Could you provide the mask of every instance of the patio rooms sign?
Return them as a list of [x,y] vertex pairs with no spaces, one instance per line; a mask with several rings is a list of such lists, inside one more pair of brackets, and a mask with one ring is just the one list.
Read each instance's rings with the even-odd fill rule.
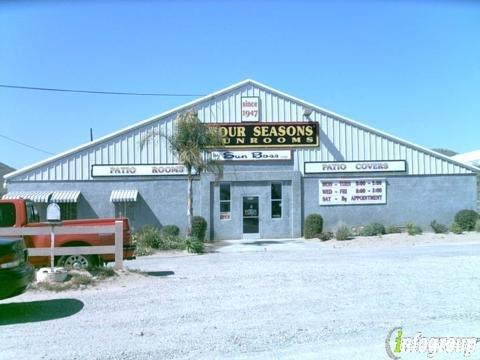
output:
[[355,179],[325,179],[319,180],[319,205],[355,205],[378,204],[386,204],[386,179],[367,179],[357,178]]
[[212,158],[213,160],[222,161],[247,161],[286,160],[291,160],[291,150],[266,150],[258,151],[215,151],[211,152]]
[[247,124],[218,124],[210,125],[219,129],[223,141],[223,145],[227,148],[272,147],[317,147],[319,142],[318,137],[318,123],[314,122],[302,123],[269,123]]
[[354,173],[358,172],[362,173],[367,172],[406,172],[406,162],[402,160],[403,161],[381,161],[339,162],[305,162],[304,169],[306,174],[331,173]]
[[149,176],[182,175],[186,175],[187,171],[184,165],[178,164],[154,164],[150,165],[92,165],[92,171],[91,173],[92,177],[136,176]]

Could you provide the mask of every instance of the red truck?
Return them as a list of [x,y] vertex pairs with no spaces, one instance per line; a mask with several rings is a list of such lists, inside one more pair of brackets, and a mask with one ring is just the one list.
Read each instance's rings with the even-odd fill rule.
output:
[[[0,228],[11,227],[39,227],[48,226],[49,224],[45,222],[40,222],[38,213],[34,205],[31,201],[22,199],[13,199],[11,200],[0,200]],[[59,234],[55,236],[55,247],[92,246],[106,246],[115,244],[114,234],[106,234]],[[114,225],[116,221],[123,221],[123,227],[124,231],[123,235],[124,247],[123,255],[124,259],[135,259],[134,253],[135,247],[132,242],[128,219],[103,218],[101,219],[90,219],[68,220],[62,221],[62,227],[77,226]],[[103,255],[67,255],[55,258],[55,265],[69,267],[87,267],[100,265],[105,262],[114,262],[114,254],[105,254]],[[46,248],[50,247],[50,235],[31,235],[23,237],[28,248]],[[46,256],[29,256],[29,262],[35,266],[49,266],[50,262],[50,258]]]

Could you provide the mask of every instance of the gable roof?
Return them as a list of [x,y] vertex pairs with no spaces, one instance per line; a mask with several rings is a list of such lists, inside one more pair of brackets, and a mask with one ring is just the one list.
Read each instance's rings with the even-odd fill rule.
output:
[[232,85],[174,108],[136,123],[112,133],[106,135],[95,140],[63,152],[28,166],[9,173],[3,177],[7,180],[30,171],[44,166],[62,158],[92,147],[126,133],[167,117],[173,114],[179,113],[194,108],[198,105],[233,91],[246,85],[251,85],[270,92],[276,95],[297,103],[303,106],[327,115],[349,124],[399,143],[441,159],[457,166],[476,172],[480,171],[478,168],[461,162],[444,155],[389,134],[358,122],[354,120],[318,106],[275,89],[251,79],[246,79]]

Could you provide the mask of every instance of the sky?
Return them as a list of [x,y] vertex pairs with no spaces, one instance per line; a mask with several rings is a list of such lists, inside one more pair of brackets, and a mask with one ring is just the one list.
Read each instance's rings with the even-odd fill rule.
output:
[[[460,153],[480,149],[480,1],[292,1],[80,1],[0,1],[0,84],[54,88],[130,92],[184,94],[208,94],[249,77],[284,92],[401,138],[429,148],[448,148]],[[9,138],[55,155],[89,141],[92,127],[95,139],[192,100],[197,97],[168,97],[101,95],[20,90],[0,87],[0,161],[18,169],[52,156],[46,153],[12,142]]]

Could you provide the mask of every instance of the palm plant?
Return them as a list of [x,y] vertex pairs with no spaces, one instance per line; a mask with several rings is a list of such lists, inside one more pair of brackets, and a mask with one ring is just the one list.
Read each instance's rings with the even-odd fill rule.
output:
[[167,138],[171,148],[178,158],[179,162],[183,164],[187,171],[187,227],[186,232],[187,236],[191,236],[192,232],[193,206],[193,191],[192,187],[195,174],[199,174],[203,172],[213,172],[216,176],[218,180],[222,175],[222,167],[220,163],[210,158],[206,153],[208,149],[216,148],[217,149],[223,146],[221,134],[215,128],[209,127],[200,121],[196,113],[191,111],[179,115],[175,122],[175,129],[173,135]]

